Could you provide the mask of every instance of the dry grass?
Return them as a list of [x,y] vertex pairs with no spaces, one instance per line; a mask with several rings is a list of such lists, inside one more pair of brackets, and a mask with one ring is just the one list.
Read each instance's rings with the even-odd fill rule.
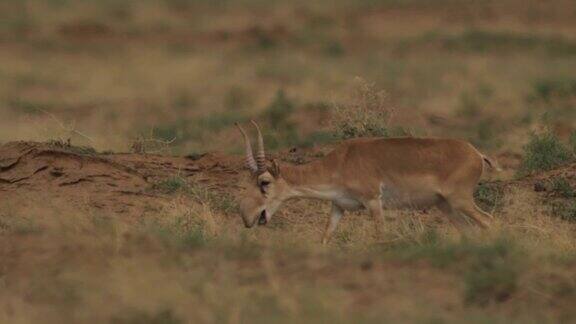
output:
[[552,217],[538,205],[531,191],[518,189],[508,193],[506,205],[498,216],[498,225],[488,232],[461,237],[442,219],[437,219],[436,214],[394,213],[382,238],[376,236],[369,218],[364,214],[353,214],[345,218],[331,244],[326,247],[317,244],[325,217],[299,214],[317,202],[296,202],[273,220],[270,228],[243,230],[239,218],[216,211],[208,206],[176,198],[166,204],[162,211],[137,220],[125,221],[104,215],[79,213],[69,210],[51,213],[44,210],[28,210],[29,219],[13,215],[4,208],[1,215],[2,261],[0,319],[11,323],[44,322],[117,322],[121,323],[240,322],[282,322],[305,321],[371,322],[385,320],[411,322],[438,320],[452,322],[467,320],[504,322],[528,320],[551,322],[575,320],[570,305],[576,301],[576,288],[573,268],[576,263],[576,240],[573,235],[576,225]]
[[376,85],[359,78],[354,79],[354,86],[352,98],[347,103],[341,104],[336,104],[333,109],[331,127],[337,138],[342,139],[346,139],[360,137],[388,137],[401,135],[395,133],[396,130],[392,128],[391,121],[394,115],[394,109],[390,105],[384,91],[377,89]]

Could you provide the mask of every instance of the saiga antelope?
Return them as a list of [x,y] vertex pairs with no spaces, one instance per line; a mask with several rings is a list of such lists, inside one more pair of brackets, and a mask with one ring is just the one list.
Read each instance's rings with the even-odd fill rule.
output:
[[250,180],[239,197],[239,207],[245,226],[249,228],[257,224],[265,226],[284,201],[295,198],[314,198],[332,201],[330,218],[321,241],[326,244],[335,229],[345,210],[367,209],[379,225],[384,217],[384,209],[408,207],[421,208],[436,206],[449,218],[450,222],[460,230],[469,223],[465,220],[466,216],[480,227],[487,228],[494,217],[476,206],[473,199],[473,192],[482,174],[484,161],[492,167],[493,163],[467,142],[453,139],[417,138],[361,138],[344,141],[323,158],[304,165],[280,165],[275,161],[267,167],[262,134],[257,124],[253,121],[258,137],[258,150],[255,158],[248,136],[241,126],[236,124],[244,138],[246,153],[246,163],[251,173]]

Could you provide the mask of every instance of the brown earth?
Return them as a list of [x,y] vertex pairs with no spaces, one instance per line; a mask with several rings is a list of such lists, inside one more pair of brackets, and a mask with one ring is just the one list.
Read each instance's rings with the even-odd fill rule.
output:
[[142,154],[97,154],[75,147],[53,143],[11,142],[0,146],[0,203],[20,207],[26,207],[35,204],[58,201],[77,208],[94,208],[103,212],[129,216],[134,216],[159,207],[166,199],[153,188],[155,183],[175,175],[208,185],[227,182],[237,174],[241,163],[238,158],[222,156],[216,153],[204,155],[196,159],[184,157],[176,157]]

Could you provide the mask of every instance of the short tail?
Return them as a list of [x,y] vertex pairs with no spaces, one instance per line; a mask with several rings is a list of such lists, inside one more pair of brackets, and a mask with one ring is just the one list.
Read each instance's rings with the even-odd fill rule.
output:
[[499,172],[503,170],[492,160],[486,156],[482,154],[480,154],[482,158],[483,161],[491,168]]

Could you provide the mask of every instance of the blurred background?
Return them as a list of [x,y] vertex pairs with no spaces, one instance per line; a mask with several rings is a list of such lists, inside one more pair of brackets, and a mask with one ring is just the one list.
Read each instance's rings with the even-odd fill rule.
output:
[[569,0],[540,1],[536,0],[461,1],[457,0],[349,0],[323,1],[235,0],[2,0],[0,6],[0,141],[70,139],[74,145],[89,145],[99,150],[128,151],[140,142],[169,141],[172,154],[185,154],[213,150],[238,153],[241,146],[232,123],[253,118],[264,124],[270,149],[319,144],[339,139],[333,118],[339,107],[358,107],[358,101],[375,100],[386,115],[369,128],[372,135],[403,133],[464,138],[492,154],[520,152],[530,132],[544,126],[565,138],[575,126],[576,106],[576,2]]

